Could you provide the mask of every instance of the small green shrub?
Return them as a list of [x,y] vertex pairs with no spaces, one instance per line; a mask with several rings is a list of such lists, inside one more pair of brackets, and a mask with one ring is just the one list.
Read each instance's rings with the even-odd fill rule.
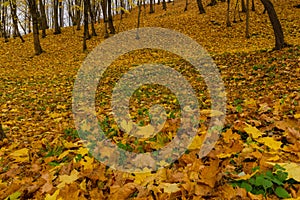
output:
[[[272,172],[269,170],[263,173],[257,173],[249,179],[247,180],[240,180],[232,182],[232,186],[235,187],[239,187],[243,188],[248,192],[250,192],[256,195],[262,194],[266,197],[267,194],[274,194],[278,196],[280,198],[290,198],[290,197],[289,193],[285,190],[283,186],[287,181],[288,173],[283,170],[285,169],[278,165],[275,165]],[[254,171],[258,170],[258,168],[255,168]]]

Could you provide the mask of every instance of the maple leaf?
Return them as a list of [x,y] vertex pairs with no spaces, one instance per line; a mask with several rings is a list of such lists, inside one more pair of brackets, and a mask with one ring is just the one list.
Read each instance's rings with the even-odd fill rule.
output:
[[76,170],[74,169],[72,170],[70,175],[60,175],[59,178],[60,182],[57,186],[57,188],[61,189],[62,188],[66,185],[64,184],[70,184],[77,180],[79,178],[78,174],[79,176],[79,172]]

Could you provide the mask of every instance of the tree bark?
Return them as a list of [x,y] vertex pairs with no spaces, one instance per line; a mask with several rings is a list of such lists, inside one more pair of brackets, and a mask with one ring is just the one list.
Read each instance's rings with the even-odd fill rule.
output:
[[20,38],[22,42],[26,42],[25,41],[21,35],[18,27],[18,21],[17,12],[17,8],[16,1],[14,0],[12,0],[10,1],[11,13],[13,23],[14,31],[15,36]]
[[230,16],[230,0],[227,0],[227,8],[226,21],[226,25],[227,27],[231,27]]
[[34,0],[28,0],[28,3],[32,19],[33,33],[34,41],[34,45],[35,53],[36,55],[40,55],[43,51],[41,46],[40,44],[38,28],[38,23],[37,10],[36,1]]
[[255,4],[254,0],[252,0],[252,9],[251,7],[252,11],[253,11],[257,10],[255,8]]
[[108,25],[107,14],[107,0],[101,0],[101,5],[103,14],[104,26],[104,38],[108,38],[109,36],[108,30],[108,26],[107,23]]
[[205,12],[205,10],[203,6],[202,0],[197,0],[197,3],[200,14],[204,14]]
[[84,52],[87,48],[86,41],[89,37],[88,26],[88,1],[90,0],[84,0],[84,29],[83,44],[83,50]]
[[3,130],[2,125],[0,122],[0,141],[2,141],[5,137],[6,139],[6,136]]
[[246,13],[247,9],[245,4],[245,0],[241,0],[242,11],[240,12]]
[[153,0],[150,0],[150,13],[149,11],[150,14],[154,13]]
[[163,11],[164,9],[166,12],[167,7],[166,2],[166,0],[162,0]]
[[41,21],[42,34],[42,38],[46,37],[46,29],[48,28],[46,15],[45,11],[45,7],[43,2],[41,1],[43,0],[39,0],[40,13]]
[[108,14],[108,21],[109,29],[111,34],[115,34],[115,29],[113,24],[112,9],[111,4],[111,0],[107,0]]
[[54,34],[59,34],[61,33],[61,29],[60,29],[58,17],[59,17],[58,14],[58,2],[59,4],[58,0],[54,0],[53,2],[54,4],[54,8],[53,6],[54,12],[54,17],[53,15],[54,19],[54,30],[55,28]]
[[185,5],[184,11],[187,11],[188,9],[188,0],[186,0]]
[[249,4],[250,4],[249,0],[246,0],[247,9],[246,12],[246,38],[250,38],[249,27],[249,17],[250,13],[249,6],[250,8]]
[[281,24],[277,16],[276,12],[272,3],[270,0],[261,0],[261,1],[265,8],[269,16],[269,18],[271,22],[273,29],[275,37],[275,45],[274,49],[277,50],[281,49],[287,45],[284,40],[284,36]]

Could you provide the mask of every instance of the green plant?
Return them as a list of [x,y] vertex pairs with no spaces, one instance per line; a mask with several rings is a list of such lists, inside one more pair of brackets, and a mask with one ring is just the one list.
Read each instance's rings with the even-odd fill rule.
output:
[[64,131],[65,135],[64,136],[65,139],[70,138],[73,140],[78,139],[76,138],[80,138],[79,137],[77,130],[72,128],[68,128],[70,129],[65,129]]
[[[278,165],[275,165],[272,171],[269,170],[263,173],[257,173],[249,179],[245,180],[240,180],[232,182],[233,187],[239,187],[243,188],[248,192],[250,192],[256,195],[262,194],[266,197],[267,194],[274,194],[278,196],[280,198],[289,198],[290,196],[288,192],[283,187],[285,183],[288,183],[287,176],[288,178],[288,173],[284,171],[285,169]],[[256,171],[260,169],[257,167],[252,170]]]

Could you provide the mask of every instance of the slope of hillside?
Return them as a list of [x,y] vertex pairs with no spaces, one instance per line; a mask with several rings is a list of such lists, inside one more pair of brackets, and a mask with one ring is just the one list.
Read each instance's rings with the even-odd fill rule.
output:
[[[32,35],[25,35],[25,44],[14,38],[0,46],[0,121],[7,136],[0,144],[0,199],[4,199],[10,195],[12,199],[19,195],[23,199],[204,199],[264,199],[263,195],[254,195],[241,188],[231,186],[231,181],[237,179],[243,174],[248,174],[241,179],[251,176],[253,168],[260,166],[260,173],[273,168],[268,162],[285,163],[300,163],[299,137],[300,109],[300,9],[293,8],[296,0],[289,1],[277,0],[274,4],[282,23],[287,42],[294,46],[278,51],[268,51],[275,45],[272,31],[267,15],[262,15],[262,6],[256,1],[257,12],[251,12],[251,39],[244,39],[245,22],[233,23],[231,28],[225,28],[225,3],[219,3],[214,7],[206,7],[207,14],[199,15],[194,1],[190,3],[188,11],[183,12],[185,1],[181,0],[167,4],[167,11],[163,11],[160,6],[156,5],[156,13],[150,15],[142,10],[141,27],[157,26],[176,30],[189,36],[206,48],[212,56],[220,71],[226,89],[227,103],[227,111],[225,127],[215,147],[206,157],[199,159],[197,153],[207,129],[209,114],[210,99],[200,76],[195,74],[190,65],[179,57],[163,51],[144,50],[124,55],[111,66],[101,83],[98,91],[101,97],[97,101],[97,110],[100,122],[113,142],[123,148],[137,152],[152,151],[170,142],[178,125],[178,110],[170,114],[164,132],[150,140],[140,140],[132,142],[122,131],[117,128],[111,118],[110,97],[114,82],[129,69],[139,64],[152,62],[165,64],[181,72],[191,83],[196,92],[202,111],[200,131],[187,152],[173,164],[154,173],[136,174],[124,173],[107,168],[91,156],[80,141],[74,127],[72,111],[72,91],[77,72],[88,53],[82,51],[82,31],[76,31],[71,27],[63,28],[61,35],[53,35],[51,30],[47,31],[48,36],[40,41],[45,52],[38,56],[33,56]],[[136,107],[131,113],[139,123],[147,123],[150,117],[144,109],[140,109],[145,103],[172,101],[165,107],[176,109],[174,95],[150,95],[158,89],[149,87],[142,90],[145,94],[135,94],[133,103]],[[137,12],[135,8],[132,13],[125,16],[121,24],[116,15],[115,25],[117,30],[124,31],[136,27]],[[96,25],[98,36],[88,40],[88,52],[103,42],[103,23]],[[286,182],[284,187],[293,198],[300,197],[300,179],[295,172],[293,178],[298,181],[291,186]],[[280,199],[274,193],[268,191],[266,199]],[[297,172],[300,168],[294,167],[292,171]],[[215,26],[211,20],[220,24]]]

